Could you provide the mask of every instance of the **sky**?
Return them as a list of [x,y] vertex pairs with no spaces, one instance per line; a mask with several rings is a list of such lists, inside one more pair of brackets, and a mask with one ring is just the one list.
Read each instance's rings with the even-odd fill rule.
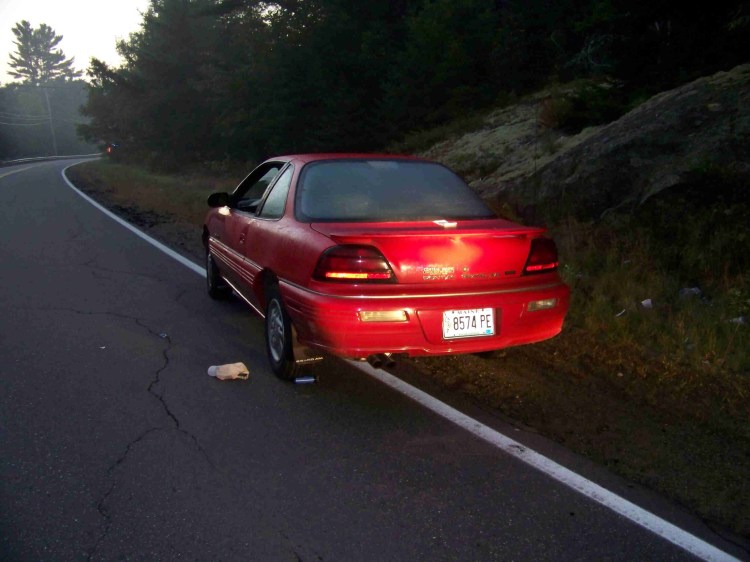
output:
[[67,58],[75,57],[74,67],[84,72],[84,78],[91,57],[95,57],[113,66],[120,66],[121,60],[115,49],[118,39],[127,39],[130,33],[139,29],[142,18],[141,13],[145,11],[149,4],[149,0],[0,0],[0,83],[5,84],[12,82],[13,78],[8,74],[10,55],[16,51],[12,29],[20,20],[28,20],[35,29],[43,22],[53,28],[58,35],[63,35],[63,39],[58,46]]

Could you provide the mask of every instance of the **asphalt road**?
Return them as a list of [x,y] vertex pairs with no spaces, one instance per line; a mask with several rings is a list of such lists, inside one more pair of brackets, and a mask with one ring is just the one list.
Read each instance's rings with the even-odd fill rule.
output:
[[[276,380],[267,368],[263,352],[262,323],[238,300],[216,303],[205,296],[203,279],[111,220],[75,194],[59,174],[69,161],[0,168],[0,558],[7,560],[667,560],[690,560],[692,555],[531,468],[344,363],[333,362],[325,368],[317,385],[295,385]],[[248,381],[216,381],[205,374],[209,365],[244,361],[252,372]]]

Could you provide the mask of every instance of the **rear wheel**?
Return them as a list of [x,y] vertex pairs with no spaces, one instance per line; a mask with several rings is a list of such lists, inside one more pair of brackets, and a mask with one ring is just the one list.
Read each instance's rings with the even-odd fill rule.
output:
[[274,287],[268,291],[265,324],[266,348],[268,360],[275,375],[284,380],[292,380],[297,376],[299,369],[294,358],[292,342],[292,331],[291,322],[282,302],[278,289]]
[[227,297],[230,291],[230,289],[221,276],[210,251],[206,250],[206,270],[207,292],[212,299],[222,299]]

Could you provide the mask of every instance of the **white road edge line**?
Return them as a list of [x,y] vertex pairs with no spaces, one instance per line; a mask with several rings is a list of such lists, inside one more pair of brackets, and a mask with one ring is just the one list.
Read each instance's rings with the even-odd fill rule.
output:
[[739,561],[738,559],[680,528],[623,498],[499,432],[466,415],[426,393],[384,371],[375,369],[367,363],[349,362],[367,374],[462,428],[574,490],[606,507],[690,553],[706,561]]
[[[740,560],[701,539],[585,478],[503,434],[462,413],[428,394],[384,371],[375,369],[367,363],[348,361],[352,366],[411,399],[438,415],[457,425],[499,449],[538,470],[568,487],[593,500],[699,558],[706,561],[736,562]],[[108,216],[141,238],[199,275],[206,275],[205,269],[169,248],[111,212],[75,187],[65,175],[65,171],[72,165],[62,170],[62,177],[69,187],[80,196]]]
[[68,186],[81,197],[106,215],[126,228],[144,240],[179,262],[196,273],[203,276],[206,274],[206,270],[180,254],[146,234],[136,227],[113,213],[81,191],[72,184],[65,175],[65,171],[76,164],[72,164],[62,170],[62,177]]

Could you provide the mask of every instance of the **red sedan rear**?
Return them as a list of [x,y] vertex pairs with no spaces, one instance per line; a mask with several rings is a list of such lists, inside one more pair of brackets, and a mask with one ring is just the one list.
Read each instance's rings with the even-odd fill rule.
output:
[[560,332],[569,302],[569,288],[559,279],[557,249],[541,228],[527,227],[496,217],[458,176],[440,164],[408,157],[327,154],[288,156],[268,160],[253,171],[232,194],[218,193],[211,195],[204,230],[208,293],[217,298],[233,289],[265,319],[267,353],[274,372],[282,378],[295,377],[299,367],[325,353],[380,363],[397,354],[418,355],[480,352],[545,340]]

